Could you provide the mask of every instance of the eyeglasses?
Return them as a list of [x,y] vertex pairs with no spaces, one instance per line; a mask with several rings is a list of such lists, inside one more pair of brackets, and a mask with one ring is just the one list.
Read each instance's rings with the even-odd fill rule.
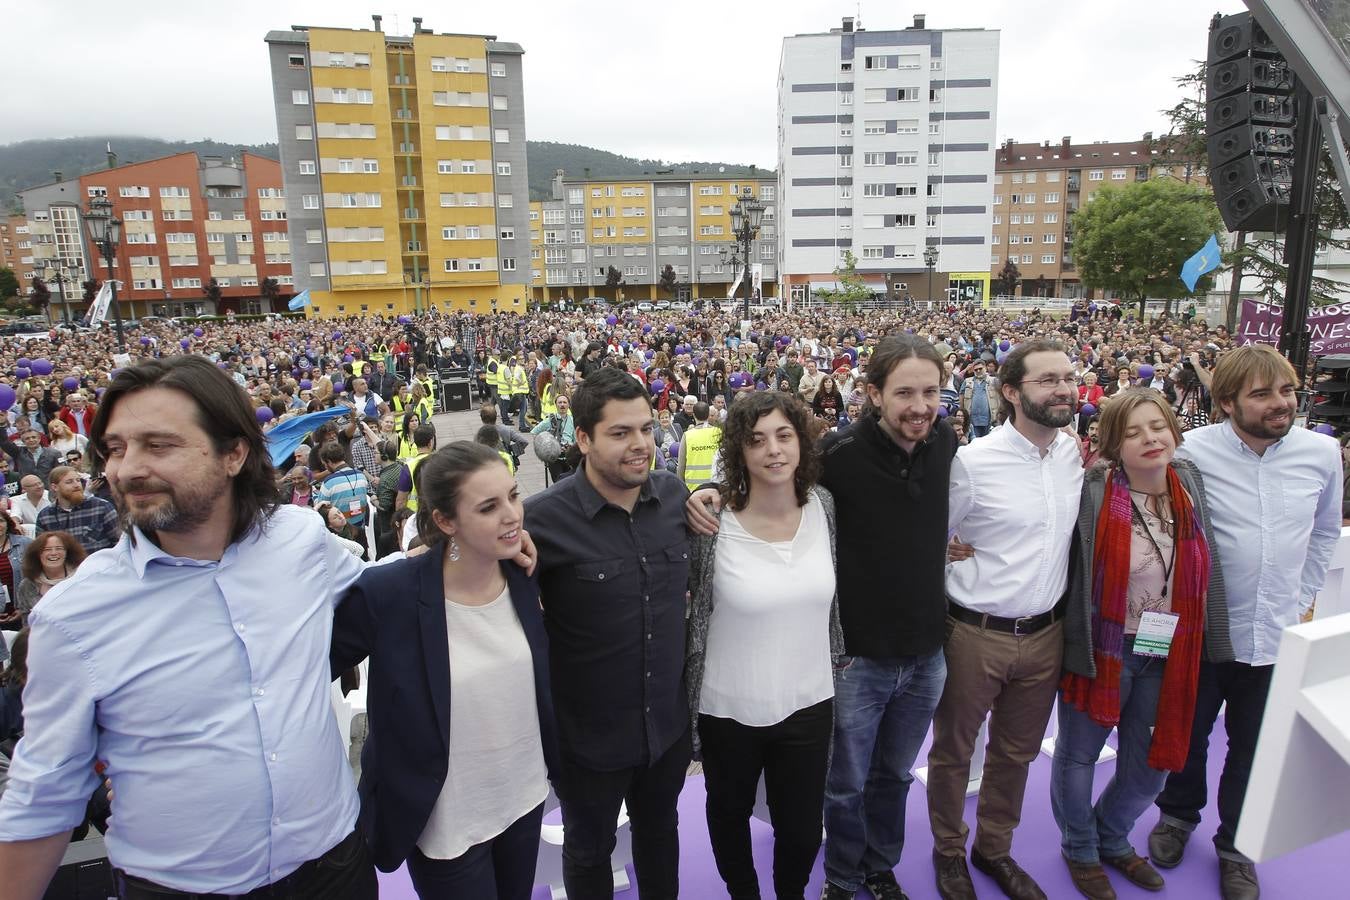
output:
[[1021,384],[1034,384],[1045,390],[1052,390],[1061,384],[1073,388],[1077,387],[1077,376],[1069,375],[1056,377],[1054,376],[1048,376],[1037,379],[1024,379]]

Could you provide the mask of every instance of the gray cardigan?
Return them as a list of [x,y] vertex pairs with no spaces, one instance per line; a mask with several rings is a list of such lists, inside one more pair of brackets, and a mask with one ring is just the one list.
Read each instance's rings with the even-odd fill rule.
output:
[[[1091,678],[1096,676],[1092,642],[1092,570],[1097,522],[1104,500],[1107,467],[1099,466],[1088,470],[1084,476],[1077,526],[1076,554],[1070,578],[1064,624],[1064,652],[1063,665],[1066,670]],[[1200,471],[1188,460],[1177,458],[1172,463],[1184,488],[1192,498],[1209,546],[1211,565],[1205,608],[1204,656],[1211,662],[1231,661],[1235,658],[1230,638],[1224,582]]]
[[[699,756],[701,747],[697,726],[699,703],[705,659],[708,629],[714,606],[713,589],[717,535],[694,535],[691,539],[691,564],[690,587],[692,599],[688,624],[685,676],[695,757]],[[817,486],[810,491],[821,502],[829,532],[829,543],[832,562],[837,568],[835,507],[832,495],[824,488]],[[844,654],[844,642],[838,607],[837,591],[831,603],[829,626],[830,655],[835,661]]]

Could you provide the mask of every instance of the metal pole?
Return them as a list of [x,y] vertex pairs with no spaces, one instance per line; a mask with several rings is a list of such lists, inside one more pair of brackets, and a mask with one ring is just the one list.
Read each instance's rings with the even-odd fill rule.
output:
[[748,321],[750,317],[751,289],[750,280],[750,247],[753,233],[750,224],[748,207],[746,213],[746,219],[740,236],[742,244],[742,253],[743,279],[745,283],[745,298],[743,308],[743,318]]
[[1314,254],[1317,240],[1317,221],[1315,202],[1318,159],[1322,145],[1321,125],[1314,109],[1312,97],[1306,86],[1300,85],[1297,95],[1297,111],[1295,165],[1292,182],[1292,197],[1285,253],[1287,268],[1286,295],[1280,348],[1303,380],[1308,359],[1309,339],[1306,329]]
[[[66,284],[68,279],[58,270],[57,274],[59,291],[62,305],[64,320],[66,324],[69,324],[67,306]],[[49,322],[51,321],[50,310],[49,312]]]
[[928,264],[928,286],[927,291],[929,308],[932,309],[933,297],[932,282],[933,276],[934,264],[930,261]]
[[113,248],[110,240],[106,240],[102,249],[104,253],[111,296],[110,303],[114,313],[115,321],[115,327],[120,351],[124,354],[126,349],[119,301],[117,295],[117,288],[113,264]]

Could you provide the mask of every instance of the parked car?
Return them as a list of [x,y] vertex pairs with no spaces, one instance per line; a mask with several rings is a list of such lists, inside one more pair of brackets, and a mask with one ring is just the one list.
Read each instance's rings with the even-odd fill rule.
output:
[[652,303],[645,301],[637,303],[637,310],[640,312],[652,312],[655,308]]
[[669,310],[673,304],[668,300],[661,300],[656,302],[655,306],[657,310]]

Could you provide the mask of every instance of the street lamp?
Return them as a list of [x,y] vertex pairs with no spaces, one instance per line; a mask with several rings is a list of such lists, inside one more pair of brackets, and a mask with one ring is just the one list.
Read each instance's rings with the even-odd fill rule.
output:
[[928,271],[928,300],[930,309],[932,308],[933,298],[933,271],[938,259],[938,248],[934,245],[929,243],[924,250],[923,259]]
[[740,243],[746,291],[742,318],[749,320],[752,289],[750,276],[751,270],[751,244],[760,229],[765,206],[754,199],[752,189],[748,186],[743,189],[741,197],[730,211],[733,241]]
[[[42,264],[44,280],[58,284],[62,307],[63,321],[66,325],[70,324],[69,310],[66,289],[67,284],[73,285],[78,283],[78,274],[82,272],[82,266],[59,259],[55,260],[44,260]],[[50,276],[45,275],[49,271],[55,272]]]
[[89,238],[98,248],[105,261],[107,270],[107,280],[111,293],[110,304],[114,313],[115,327],[120,351],[124,354],[126,350],[113,262],[117,247],[120,242],[122,221],[113,215],[112,203],[104,197],[90,200],[89,208],[84,215]]

